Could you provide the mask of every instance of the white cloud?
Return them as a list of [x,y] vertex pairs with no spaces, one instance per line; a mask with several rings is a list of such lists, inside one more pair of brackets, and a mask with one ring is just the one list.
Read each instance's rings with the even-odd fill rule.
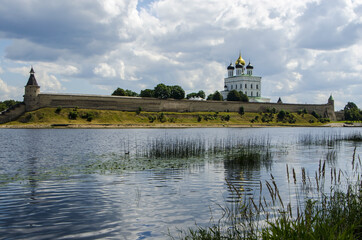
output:
[[[297,1],[277,0],[273,1],[263,0],[250,2],[241,0],[227,0],[223,1],[211,0],[158,0],[148,3],[131,0],[118,1],[114,0],[74,1],[66,0],[55,3],[44,1],[29,0],[26,4],[19,0],[13,0],[2,4],[0,11],[0,35],[6,39],[12,39],[11,44],[5,50],[5,58],[11,66],[3,69],[3,74],[26,65],[20,72],[27,77],[30,64],[39,72],[37,79],[45,78],[44,84],[55,91],[62,91],[61,83],[68,81],[68,89],[74,78],[89,85],[88,89],[97,89],[104,94],[117,87],[127,88],[138,92],[145,88],[153,88],[156,84],[163,82],[169,85],[179,84],[187,91],[196,91],[202,89],[209,93],[223,89],[223,80],[229,60],[235,61],[240,49],[246,62],[250,59],[254,67],[254,73],[263,77],[262,95],[276,100],[281,95],[284,101],[317,103],[332,92],[336,94],[336,104],[346,101],[350,98],[362,108],[362,101],[358,92],[362,92],[360,81],[362,66],[362,60],[359,55],[362,50],[362,1],[338,0],[311,0]],[[39,6],[30,12],[26,9],[33,5]]]
[[114,69],[106,63],[101,63],[96,67],[94,68],[93,72],[97,75],[108,78],[109,77],[114,77],[116,76],[116,72],[115,69]]
[[20,92],[19,89],[13,86],[8,85],[6,82],[1,79],[0,80],[0,101],[7,100],[12,98],[13,94],[18,92],[17,97],[20,97],[18,96]]

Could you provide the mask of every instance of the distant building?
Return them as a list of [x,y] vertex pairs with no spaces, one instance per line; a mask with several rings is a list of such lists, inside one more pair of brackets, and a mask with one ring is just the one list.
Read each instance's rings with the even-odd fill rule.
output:
[[[244,59],[242,58],[240,53],[238,58],[235,63],[235,68],[231,62],[227,69],[227,76],[224,80],[224,91],[220,91],[225,101],[228,94],[231,90],[236,90],[242,92],[248,96],[250,102],[270,102],[270,98],[262,98],[261,91],[261,77],[253,75],[253,67],[249,61],[248,65],[245,67],[246,64]],[[245,72],[246,69],[246,74]]]

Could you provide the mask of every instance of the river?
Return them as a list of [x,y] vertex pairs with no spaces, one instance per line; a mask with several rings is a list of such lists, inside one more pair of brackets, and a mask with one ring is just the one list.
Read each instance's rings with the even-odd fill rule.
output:
[[[301,168],[305,169],[308,176],[313,177],[321,162],[326,164],[326,174],[332,169],[342,170],[347,176],[351,169],[351,163],[354,151],[357,157],[362,154],[362,143],[353,141],[338,141],[338,144],[325,144],[322,140],[340,138],[354,134],[361,134],[361,128],[201,128],[179,129],[0,129],[0,237],[6,239],[62,239],[66,238],[89,239],[105,238],[126,239],[169,239],[169,234],[176,237],[179,229],[187,229],[196,225],[205,226],[221,218],[222,212],[220,206],[232,202],[233,194],[229,189],[227,182],[235,185],[246,197],[258,194],[260,182],[270,181],[272,174],[281,191],[282,198],[293,200],[301,178]],[[226,160],[224,153],[212,154],[208,151],[215,145],[236,144],[236,140],[251,139],[261,145],[267,145],[270,158],[267,163],[254,165],[249,167],[232,164]],[[174,157],[154,157],[155,148],[164,149],[171,141],[187,147],[196,146],[194,156]],[[287,166],[290,173],[295,169],[297,184],[293,184],[291,174],[288,184]],[[326,176],[326,189],[329,181]]]

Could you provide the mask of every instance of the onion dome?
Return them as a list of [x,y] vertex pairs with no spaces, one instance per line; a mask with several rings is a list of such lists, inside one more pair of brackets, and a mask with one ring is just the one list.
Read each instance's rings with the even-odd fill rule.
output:
[[230,64],[227,68],[227,70],[234,70],[234,67],[231,62]]
[[248,66],[247,64],[246,69],[253,69],[253,67],[250,62],[249,60]]
[[227,85],[224,85],[224,88],[227,89]]
[[245,61],[246,60],[242,59],[241,54],[240,52],[239,57],[236,61],[235,64],[237,68],[237,65],[242,65],[242,66],[246,65]]
[[38,86],[34,73],[36,72],[33,70],[33,67],[31,67],[30,74],[27,84],[27,86],[32,85],[34,86]]

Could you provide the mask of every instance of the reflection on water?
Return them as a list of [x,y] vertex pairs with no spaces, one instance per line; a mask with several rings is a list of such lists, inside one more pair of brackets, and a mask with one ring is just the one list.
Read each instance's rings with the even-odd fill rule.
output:
[[[12,130],[0,129],[0,183],[0,235],[4,238],[48,239],[57,238],[84,238],[157,239],[168,238],[167,234],[177,235],[177,229],[193,227],[195,223],[204,226],[211,221],[216,221],[222,216],[222,212],[218,206],[233,201],[233,196],[225,182],[230,182],[245,196],[259,195],[260,182],[269,181],[273,175],[281,193],[287,199],[293,199],[296,195],[296,190],[302,179],[302,167],[306,176],[313,176],[319,165],[319,160],[326,161],[326,172],[333,171],[334,168],[349,172],[354,147],[357,146],[356,155],[361,154],[361,142],[341,141],[332,147],[329,143],[312,144],[314,139],[323,140],[323,136],[342,136],[357,131],[353,129],[312,128],[219,129],[129,129],[107,130]],[[218,144],[234,144],[249,139],[267,139],[269,160],[247,164],[226,154],[226,150],[209,153]],[[106,166],[126,166],[119,171],[85,171],[96,164],[105,162],[115,164]],[[196,143],[195,154],[200,156],[189,156],[186,148],[178,148],[166,143],[171,139],[175,139],[187,147]],[[169,158],[161,158],[145,154],[157,150],[157,146],[167,147]],[[173,152],[185,154],[185,159],[174,159]],[[297,182],[295,186],[290,173],[294,167]],[[289,181],[293,184],[288,184],[286,163],[290,172]],[[260,154],[265,157],[265,148]],[[254,144],[249,150],[255,148]]]

